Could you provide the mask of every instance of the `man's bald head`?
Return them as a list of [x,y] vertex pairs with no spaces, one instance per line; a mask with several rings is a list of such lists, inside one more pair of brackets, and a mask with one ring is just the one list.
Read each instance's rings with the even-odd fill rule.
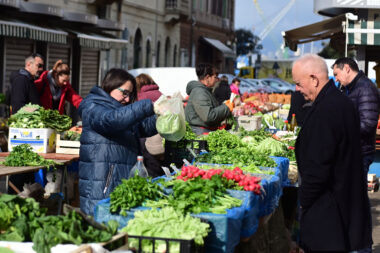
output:
[[328,79],[328,67],[324,59],[321,57],[315,54],[305,54],[293,63],[293,68],[295,65],[299,65],[301,71],[305,72],[309,74],[313,74],[321,78],[326,80],[327,83]]
[[313,54],[307,54],[297,59],[293,64],[292,73],[294,82],[296,83],[296,90],[298,90],[304,95],[305,99],[313,101],[315,100],[320,91],[329,80],[328,75],[328,68],[326,63],[323,58],[317,55]]

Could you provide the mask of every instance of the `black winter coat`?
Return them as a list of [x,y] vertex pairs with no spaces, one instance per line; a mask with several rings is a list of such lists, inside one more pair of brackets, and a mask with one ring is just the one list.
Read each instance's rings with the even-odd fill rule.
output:
[[353,102],[355,106],[359,113],[360,121],[360,131],[361,147],[363,155],[370,154],[375,152],[375,148],[376,130],[378,122],[379,116],[379,93],[375,85],[372,81],[368,79],[362,71],[360,71],[351,83],[345,87],[343,87],[343,91]]
[[221,81],[218,86],[214,89],[213,94],[218,102],[220,104],[221,104],[226,100],[230,99],[231,94],[231,90],[229,85],[228,82],[224,81]]
[[318,95],[306,117],[296,142],[296,157],[301,179],[301,183],[299,193],[301,209],[300,230],[300,239],[301,247],[309,251],[352,251],[368,247],[372,244],[370,211],[367,187],[362,179],[363,178],[362,159],[360,150],[359,125],[359,117],[351,101],[336,88],[331,79]]
[[15,114],[20,108],[29,103],[36,104],[38,105],[40,100],[38,92],[34,84],[33,78],[28,71],[24,69],[20,69],[20,70],[13,72],[10,77],[10,84],[11,82],[10,91],[10,104],[12,107],[12,114]]
[[[121,179],[128,178],[129,172],[137,161],[137,156],[139,153],[139,137],[149,137],[157,133],[155,126],[156,118],[154,114],[153,107],[151,100],[141,100],[129,105],[124,106],[99,87],[95,86],[91,90],[89,95],[81,102],[78,111],[82,119],[83,126],[83,130],[80,141],[79,183],[80,205],[81,210],[89,215],[93,215],[94,207],[97,202],[102,199],[107,198],[116,186],[121,183]],[[107,184],[107,178],[111,179]]]

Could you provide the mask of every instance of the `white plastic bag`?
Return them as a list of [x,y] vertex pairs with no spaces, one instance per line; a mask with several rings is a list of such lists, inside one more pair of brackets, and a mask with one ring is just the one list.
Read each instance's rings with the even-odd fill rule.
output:
[[186,132],[186,126],[184,110],[182,101],[178,98],[173,98],[169,99],[162,95],[154,104],[154,109],[155,113],[159,115],[156,122],[156,127],[159,134],[164,138],[168,140],[177,142],[183,138]]

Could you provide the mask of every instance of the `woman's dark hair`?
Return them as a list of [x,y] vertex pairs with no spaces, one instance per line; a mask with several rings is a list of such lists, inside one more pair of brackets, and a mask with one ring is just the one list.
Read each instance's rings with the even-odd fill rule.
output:
[[139,92],[143,86],[147,85],[156,84],[151,76],[147,74],[141,73],[143,74],[139,74],[136,78],[137,92]]
[[136,102],[135,101],[137,97],[136,85],[136,81],[134,77],[126,71],[122,69],[113,68],[108,71],[105,76],[102,82],[101,87],[104,91],[110,94],[112,90],[116,89],[122,86],[125,82],[130,81],[133,85],[133,90],[130,96],[130,103]]
[[210,64],[206,63],[200,63],[196,68],[196,73],[198,77],[199,80],[203,80],[207,75],[211,76],[215,74],[218,74],[216,68]]

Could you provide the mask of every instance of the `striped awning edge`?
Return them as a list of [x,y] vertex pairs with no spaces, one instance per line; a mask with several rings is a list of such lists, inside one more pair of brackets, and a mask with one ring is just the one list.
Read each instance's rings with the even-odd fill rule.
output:
[[128,40],[118,39],[105,37],[103,36],[97,36],[80,33],[77,33],[77,37],[79,38],[80,46],[89,48],[106,49],[120,49],[127,48],[128,42]]
[[50,42],[63,44],[67,44],[67,32],[56,30],[41,27],[33,25],[23,23],[19,22],[9,21],[0,20],[0,36],[16,37],[21,38]]
[[367,17],[361,18],[357,21],[348,21],[348,27],[347,31],[348,35],[348,44],[353,45],[380,45],[380,18],[375,14],[379,11],[369,9]]

